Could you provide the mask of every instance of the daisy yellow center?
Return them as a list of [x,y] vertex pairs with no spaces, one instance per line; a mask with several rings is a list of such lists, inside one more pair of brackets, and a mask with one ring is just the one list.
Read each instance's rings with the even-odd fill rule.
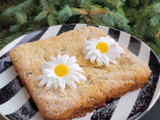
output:
[[60,77],[61,77],[65,76],[68,72],[69,70],[67,66],[63,64],[61,64],[55,67],[55,73]]
[[107,44],[104,42],[99,42],[96,47],[96,49],[98,49],[102,52],[100,53],[104,53],[108,51],[108,44]]

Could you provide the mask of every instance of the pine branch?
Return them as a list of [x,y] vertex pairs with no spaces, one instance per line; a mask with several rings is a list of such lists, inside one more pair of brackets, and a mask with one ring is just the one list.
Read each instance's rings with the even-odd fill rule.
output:
[[106,11],[103,7],[102,9],[95,9],[89,13],[89,17],[91,17],[95,15],[102,14],[106,13]]
[[102,6],[107,7],[112,10],[115,10],[116,8],[117,12],[122,4],[123,2],[124,4],[124,0],[119,1],[121,0],[93,0],[93,2],[98,3]]
[[8,8],[5,12],[6,15],[11,16],[12,14],[17,12],[28,11],[28,8],[31,8],[31,5],[35,2],[32,0],[28,0],[22,3],[17,6]]
[[[51,6],[55,5],[60,6],[60,4],[64,1],[58,0],[48,0],[48,6],[50,6],[51,4]],[[67,2],[68,2],[68,1],[67,0]]]
[[49,26],[54,25],[57,23],[54,16],[55,16],[57,11],[54,9],[54,5],[53,5],[55,1],[51,0],[46,1],[48,0],[41,0],[40,2],[41,8],[42,6],[43,11],[38,14],[35,18],[35,20],[39,21],[38,22],[44,19],[46,19],[47,22]]
[[53,23],[52,14],[51,14],[47,16],[47,21],[50,26],[55,25]]
[[117,25],[120,29],[126,29],[127,30],[128,29],[128,25],[126,24],[128,24],[128,20],[123,16],[117,13],[111,12],[112,11],[107,11],[106,14],[108,14],[114,22],[116,26]]
[[157,25],[160,21],[160,16],[154,16],[156,17],[152,17],[150,20],[150,24],[153,26]]
[[132,8],[137,8],[139,4],[139,0],[128,0],[127,2],[126,0],[126,5]]
[[61,23],[63,23],[69,19],[69,17],[73,16],[72,15],[71,8],[68,6],[66,6],[59,12],[58,17],[58,21]]
[[160,13],[160,2],[157,2],[159,3],[155,3],[153,6],[153,10],[157,13]]
[[[160,26],[160,18],[159,16],[160,12],[157,11],[159,11],[158,7],[160,7],[160,4],[156,3],[155,5],[154,3],[150,5],[146,5],[145,7],[142,6],[138,9],[130,9],[132,8],[126,9],[125,7],[125,11],[129,11],[130,12],[126,12],[127,18],[128,16],[131,18],[129,18],[132,29],[132,33],[136,36],[144,40],[145,39],[150,39],[148,40],[152,39],[154,40],[156,39],[156,35],[158,31],[156,30],[158,30],[158,26]],[[149,4],[148,2],[147,4]]]
[[119,10],[120,4],[120,2],[118,1],[114,1],[106,0],[107,2],[113,5],[113,7],[114,7],[118,10]]
[[15,24],[16,24],[16,20],[14,19],[16,19],[14,15],[12,18],[7,16],[8,15],[6,15],[2,13],[1,15],[0,13],[0,27],[4,28],[4,29],[8,28],[8,26]]
[[154,0],[139,0],[139,4],[142,8],[142,6],[147,6],[152,4],[152,1],[156,1]]
[[57,23],[53,15],[50,13],[47,17],[47,21],[50,27],[51,26],[57,24]]
[[16,12],[15,14],[17,19],[20,24],[23,24],[27,22],[27,17],[25,13],[23,12],[19,13],[21,12]]
[[90,0],[81,0],[80,3],[80,7],[85,10],[86,10],[87,14],[91,9],[91,4],[92,4]]
[[38,22],[43,19],[46,18],[47,15],[49,11],[43,10],[45,11],[40,12],[35,18],[35,20],[39,21]]
[[113,21],[111,21],[113,20],[108,17],[111,17],[107,15],[109,14],[104,14],[102,18],[103,22],[104,20],[108,27],[109,26],[110,27],[115,25]]
[[58,0],[60,1],[60,5],[58,6],[62,6],[62,9],[64,6],[68,6],[72,8],[80,8],[81,0]]
[[99,23],[98,23],[94,20],[92,19],[88,19],[90,20],[89,23],[90,25],[92,21],[93,23],[94,24],[99,25]]
[[[159,3],[153,4],[152,8],[150,9],[154,10],[150,12],[152,12],[151,15],[153,16],[150,20],[151,25],[155,26],[156,25],[160,22],[160,1]],[[155,14],[152,14],[153,13]]]
[[156,34],[156,37],[157,39],[160,35],[160,31]]
[[18,25],[12,25],[11,27],[10,25],[9,31],[13,33],[17,32],[18,30],[19,32],[20,26]]
[[29,9],[31,9],[34,2],[33,0],[32,2],[19,11],[19,12],[23,12],[24,11],[28,12]]
[[71,11],[72,15],[88,15],[88,14],[85,10],[76,8],[71,8]]
[[50,12],[50,9],[47,1],[45,0],[40,0],[40,3],[44,11]]

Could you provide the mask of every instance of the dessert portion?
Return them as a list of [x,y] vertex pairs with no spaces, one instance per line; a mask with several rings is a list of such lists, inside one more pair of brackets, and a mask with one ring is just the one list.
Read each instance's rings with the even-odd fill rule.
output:
[[[97,60],[100,54],[107,51],[111,48],[108,43],[108,49],[103,49],[102,46],[107,46],[103,43],[97,44],[96,47],[101,53],[97,53],[95,58],[95,54],[88,54],[89,50],[85,51],[86,46],[87,48],[86,42],[92,39],[109,38],[113,39],[107,35],[102,31],[95,27],[90,26],[75,30],[74,30],[63,33],[61,35],[43,40],[22,44],[11,50],[9,55],[12,61],[15,68],[18,73],[22,83],[27,89],[44,119],[47,120],[58,120],[69,119],[83,116],[92,111],[96,108],[100,107],[105,106],[105,102],[112,99],[116,99],[120,97],[126,93],[137,89],[145,85],[148,81],[151,72],[148,66],[145,62],[134,55],[118,43],[114,41],[116,45],[120,46],[121,51],[117,58],[112,51],[111,58],[104,57]],[[70,57],[75,58],[74,63],[78,64],[76,69],[77,75],[80,71],[78,79],[68,78],[64,80],[68,81],[62,85],[60,79],[55,85],[52,79],[49,83],[46,82],[47,80],[43,80],[43,74],[47,72],[42,69],[43,68],[48,69],[48,67],[52,66],[49,62],[56,60],[54,59],[61,60],[57,58],[60,56],[64,60],[66,64],[59,63],[54,66],[53,64],[53,73],[61,77],[67,76],[69,72],[67,68],[70,68],[65,60]],[[49,71],[46,77],[52,78],[52,71]],[[60,68],[64,68],[63,72],[57,72]],[[71,81],[73,83],[66,83]],[[107,58],[109,62],[106,62]],[[56,79],[57,81],[57,77],[53,77]],[[45,67],[46,63],[48,63]]]

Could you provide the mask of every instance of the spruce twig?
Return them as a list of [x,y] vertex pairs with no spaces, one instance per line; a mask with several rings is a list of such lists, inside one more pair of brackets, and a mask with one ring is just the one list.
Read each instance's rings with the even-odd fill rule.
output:
[[157,39],[160,35],[160,30],[156,35]]
[[119,10],[118,6],[113,2],[109,0],[106,0],[107,2],[112,4],[117,10]]
[[106,13],[106,11],[103,7],[101,10],[97,9],[95,9],[89,13],[89,17],[91,17],[95,15],[102,14]]
[[106,18],[105,19],[109,22],[110,25],[108,26],[112,25],[111,21],[106,17],[106,15],[104,15],[102,16]]
[[71,8],[71,13],[73,14],[77,14],[75,13],[83,15],[88,15],[88,12],[87,14],[86,10],[74,8]]

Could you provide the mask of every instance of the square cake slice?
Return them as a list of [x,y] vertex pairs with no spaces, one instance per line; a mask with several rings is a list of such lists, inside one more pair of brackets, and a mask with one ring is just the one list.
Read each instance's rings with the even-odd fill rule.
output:
[[[116,99],[120,97],[126,93],[137,89],[145,85],[148,81],[151,72],[147,64],[122,46],[120,45],[124,50],[126,54],[121,54],[120,58],[116,58],[117,63],[115,64],[110,63],[108,67],[104,65],[100,66],[95,62],[95,64],[91,63],[90,60],[84,60],[84,56],[82,53],[83,44],[88,40],[92,38],[106,37],[107,35],[102,31],[95,27],[89,26],[77,30],[73,30],[63,33],[59,36],[53,37],[46,39],[20,45],[10,51],[9,55],[16,70],[23,84],[27,89],[35,103],[38,109],[45,120],[61,120],[74,118],[83,116],[92,111],[96,108],[100,107],[105,106],[105,102],[112,99]],[[59,88],[57,89],[45,89],[43,85],[43,87],[38,87],[39,82],[35,79],[43,73],[40,68],[43,63],[50,60],[51,55],[56,58],[58,54],[62,55],[66,54],[70,56],[75,56],[79,65],[84,71],[84,75],[87,79],[86,81],[82,81],[78,83],[75,82],[77,89],[73,89],[66,85],[64,92],[61,92]]]

